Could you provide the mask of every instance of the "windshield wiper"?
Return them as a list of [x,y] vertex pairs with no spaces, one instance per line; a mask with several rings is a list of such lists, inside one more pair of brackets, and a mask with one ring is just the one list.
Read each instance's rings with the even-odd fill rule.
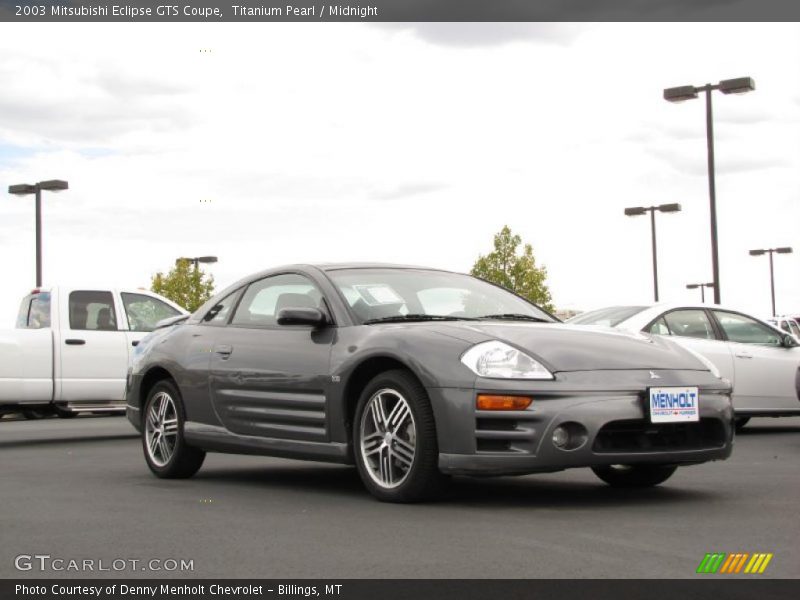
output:
[[500,314],[484,315],[478,318],[484,320],[516,320],[537,322],[550,323],[550,320],[540,317],[518,313],[502,313]]
[[473,318],[466,317],[443,315],[413,314],[407,314],[405,315],[396,315],[370,319],[363,321],[363,324],[385,323],[398,322],[429,321],[448,321],[471,320],[477,320]]

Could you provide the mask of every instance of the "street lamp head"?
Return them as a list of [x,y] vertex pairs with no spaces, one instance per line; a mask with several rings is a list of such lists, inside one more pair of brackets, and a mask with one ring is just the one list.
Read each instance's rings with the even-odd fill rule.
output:
[[645,207],[632,207],[628,208],[625,208],[624,212],[626,216],[638,216],[646,214],[647,210]]
[[199,263],[216,263],[219,259],[215,256],[204,256],[202,257],[197,257],[195,260]]
[[9,194],[18,195],[26,195],[35,193],[36,189],[36,185],[24,184],[10,185],[8,189]]
[[776,252],[780,254],[788,254],[793,252],[793,249],[790,247],[780,247],[775,249]]
[[720,91],[725,94],[740,94],[749,92],[755,90],[755,83],[753,79],[749,77],[744,77],[742,78],[738,78],[720,81],[719,86]]
[[749,253],[752,256],[757,256],[764,255],[767,251],[763,249],[753,249],[755,250],[750,250]]
[[68,182],[63,180],[48,180],[37,183],[38,189],[49,191],[62,191],[68,189]]
[[662,204],[656,208],[661,212],[681,212],[681,205],[678,203],[672,203],[670,204]]
[[686,287],[688,289],[696,289],[700,287],[702,285],[700,284],[687,284]]
[[664,89],[663,96],[665,100],[675,103],[698,98],[698,90],[693,86],[680,86],[671,88]]

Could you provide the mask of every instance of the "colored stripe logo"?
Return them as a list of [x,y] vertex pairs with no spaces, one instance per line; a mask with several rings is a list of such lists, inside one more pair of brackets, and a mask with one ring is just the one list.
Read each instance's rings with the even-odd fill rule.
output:
[[764,573],[769,563],[773,557],[773,553],[707,553],[697,568],[696,573],[703,574],[760,574]]

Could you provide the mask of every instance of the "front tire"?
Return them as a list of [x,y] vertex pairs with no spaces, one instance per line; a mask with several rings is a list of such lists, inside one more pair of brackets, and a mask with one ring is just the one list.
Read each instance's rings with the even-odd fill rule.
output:
[[175,384],[168,379],[156,384],[149,393],[143,411],[142,443],[146,462],[151,471],[160,478],[188,478],[194,475],[201,467],[205,458],[205,452],[186,444],[184,436],[185,411],[180,393]]
[[622,488],[644,488],[659,485],[671,477],[678,467],[674,465],[610,465],[599,467],[592,467],[592,471],[602,480],[613,487]]
[[433,412],[425,388],[409,373],[402,370],[393,370],[378,375],[369,382],[362,393],[357,406],[353,425],[354,451],[356,464],[363,483],[370,493],[381,501],[406,503],[430,499],[441,491],[445,478],[438,469],[438,446]]

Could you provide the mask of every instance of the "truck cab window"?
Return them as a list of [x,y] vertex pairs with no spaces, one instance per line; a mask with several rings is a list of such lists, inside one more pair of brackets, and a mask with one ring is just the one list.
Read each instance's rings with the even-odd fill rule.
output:
[[43,292],[28,296],[22,302],[19,312],[16,327],[23,329],[42,329],[51,327],[50,306],[50,301],[51,297],[49,292]]
[[129,329],[136,332],[149,332],[155,329],[155,325],[161,320],[179,315],[180,312],[162,301],[144,294],[128,293],[123,292],[121,295],[128,321]]
[[69,301],[69,314],[70,328],[75,330],[117,331],[117,321],[112,292],[102,291],[75,291],[70,294]]

